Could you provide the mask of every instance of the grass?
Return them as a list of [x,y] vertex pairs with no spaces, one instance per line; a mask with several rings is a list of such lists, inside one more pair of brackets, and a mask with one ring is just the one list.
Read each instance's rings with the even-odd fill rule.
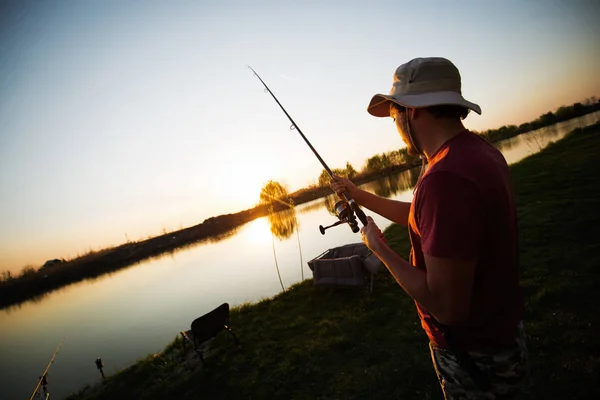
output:
[[[373,294],[358,290],[325,290],[315,288],[309,279],[270,299],[234,308],[231,314],[231,325],[242,343],[241,347],[223,348],[231,341],[227,334],[220,334],[214,342],[215,354],[207,358],[208,367],[203,369],[196,355],[182,348],[182,342],[176,339],[159,354],[146,357],[130,367],[108,378],[107,384],[87,387],[69,399],[314,399],[443,399],[429,357],[426,337],[420,327],[413,303],[386,272],[377,275]],[[531,373],[524,398],[533,399],[600,398],[600,390],[596,381],[600,363],[600,339],[597,335],[600,317],[595,305],[600,303],[599,255],[600,221],[600,188],[596,182],[599,175],[600,129],[598,125],[575,131],[557,143],[513,166],[512,171],[519,214],[522,270],[521,281],[527,304],[526,328],[531,359]],[[408,256],[409,244],[405,229],[393,224],[385,233],[391,246],[403,256]]]

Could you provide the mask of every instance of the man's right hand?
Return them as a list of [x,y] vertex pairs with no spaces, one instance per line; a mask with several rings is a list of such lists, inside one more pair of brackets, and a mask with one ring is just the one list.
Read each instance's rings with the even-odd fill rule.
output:
[[334,179],[331,181],[330,186],[333,191],[341,198],[339,199],[344,199],[343,194],[345,191],[350,197],[354,198],[360,189],[353,183],[348,179],[334,174]]

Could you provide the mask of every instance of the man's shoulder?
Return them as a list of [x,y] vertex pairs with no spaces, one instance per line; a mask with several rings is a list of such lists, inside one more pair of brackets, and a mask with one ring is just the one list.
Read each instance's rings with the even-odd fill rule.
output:
[[478,181],[483,177],[491,173],[496,174],[499,169],[498,167],[508,169],[508,166],[504,157],[500,151],[490,143],[475,133],[468,131],[449,144],[444,155],[437,160],[430,168],[432,173],[442,171],[463,177],[464,179]]
[[443,169],[432,169],[425,174],[419,184],[416,194],[416,198],[422,201],[422,198],[428,198],[433,201],[445,201],[457,197],[457,193],[469,193],[469,196],[476,198],[480,197],[481,188],[476,179],[469,175],[456,170]]
[[464,140],[461,146],[457,146],[457,152],[466,152],[467,160],[471,159],[476,162],[498,163],[498,162],[506,164],[504,157],[500,151],[491,143],[479,135],[469,131],[467,135],[464,136]]
[[478,134],[468,130],[456,137],[456,140],[451,141],[448,146],[453,154],[454,153],[464,154],[471,156],[476,156],[480,154],[486,155],[493,154],[501,155],[501,152],[492,144]]

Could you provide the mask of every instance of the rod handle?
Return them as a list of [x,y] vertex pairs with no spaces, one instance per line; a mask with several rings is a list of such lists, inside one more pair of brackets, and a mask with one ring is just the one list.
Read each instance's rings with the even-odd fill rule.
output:
[[[344,195],[357,216],[360,219],[364,226],[366,226],[368,222],[367,223],[367,218],[364,212],[363,211],[354,200],[347,195],[347,193],[344,193]],[[382,242],[386,242],[386,239],[382,231],[382,233],[380,234],[380,238],[384,241]]]
[[365,227],[367,224],[367,218],[364,212],[355,201],[355,200],[350,197],[346,192],[344,192],[344,196],[348,204],[349,204],[356,215]]

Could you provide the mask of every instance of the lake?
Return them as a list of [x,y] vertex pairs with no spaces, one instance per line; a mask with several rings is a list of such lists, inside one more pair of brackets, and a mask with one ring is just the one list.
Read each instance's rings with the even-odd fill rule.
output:
[[[83,281],[55,291],[37,301],[31,301],[0,311],[0,399],[21,399],[30,397],[37,382],[57,346],[64,337],[64,342],[48,373],[48,387],[53,399],[61,398],[89,383],[99,382],[101,377],[94,363],[97,357],[102,357],[105,373],[109,375],[132,364],[138,359],[160,351],[183,330],[189,329],[192,320],[225,302],[233,306],[274,296],[294,284],[312,277],[306,262],[330,248],[360,241],[360,237],[345,224],[327,230],[323,236],[317,227],[331,225],[337,219],[329,211],[337,198],[330,196],[297,206],[295,210],[257,219],[239,227],[224,237],[185,248],[94,279]],[[539,151],[551,142],[560,139],[571,130],[600,121],[600,111],[502,141],[497,145],[511,164]],[[409,201],[419,172],[417,168],[362,185],[363,189],[394,199]],[[366,210],[383,230],[391,222]]]

